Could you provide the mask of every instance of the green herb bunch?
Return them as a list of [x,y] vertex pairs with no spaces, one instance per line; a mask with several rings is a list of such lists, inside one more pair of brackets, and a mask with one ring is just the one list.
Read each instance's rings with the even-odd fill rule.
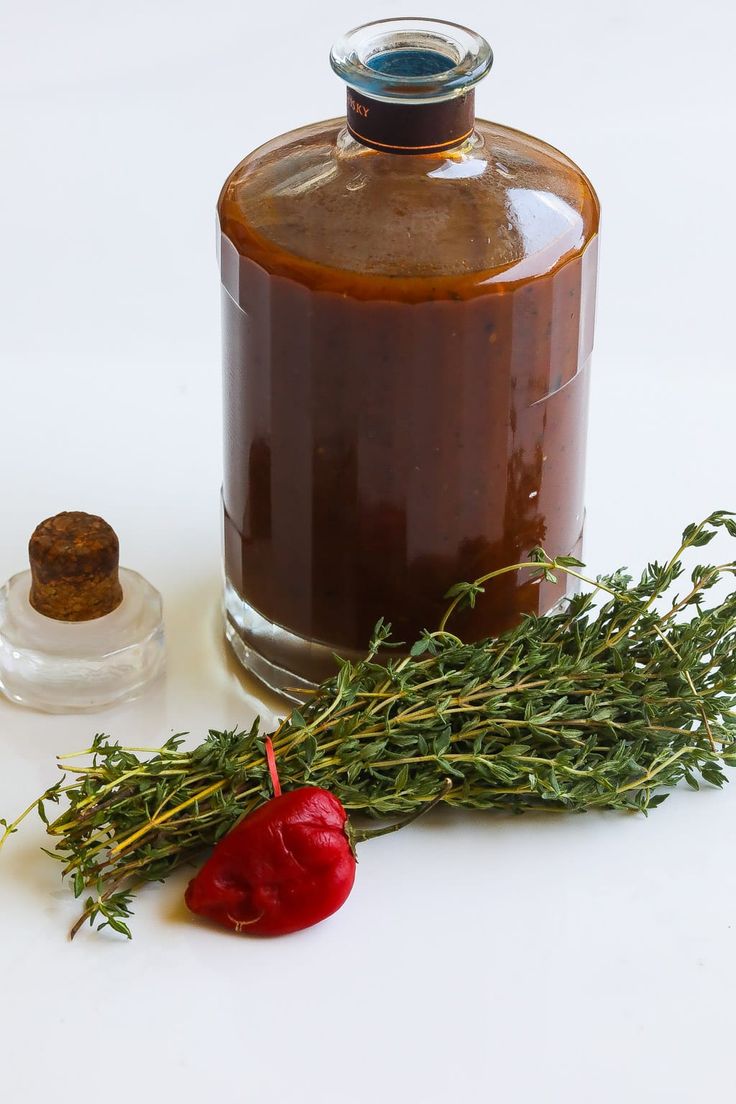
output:
[[[718,512],[684,531],[680,547],[667,563],[650,563],[636,583],[622,571],[588,581],[573,557],[550,558],[539,548],[525,564],[516,564],[450,590],[451,604],[438,630],[425,632],[405,656],[393,650],[389,625],[379,621],[366,658],[357,664],[341,661],[336,675],[320,686],[301,710],[294,709],[272,736],[283,786],[311,784],[331,789],[350,811],[382,816],[411,812],[435,797],[448,776],[454,783],[443,800],[452,805],[475,809],[583,811],[596,808],[647,811],[664,801],[666,789],[681,783],[723,785],[725,764],[736,764],[736,591],[708,605],[711,588],[736,572],[736,562],[695,566],[684,581],[683,553],[707,545],[721,528],[736,537],[736,522],[731,514]],[[89,894],[73,934],[86,919],[130,935],[127,923],[133,893],[144,883],[160,880],[216,842],[240,817],[271,796],[263,739],[257,721],[249,731],[211,732],[201,745],[186,751],[182,736],[171,737],[160,749],[126,748],[97,735],[83,766],[76,757],[60,759],[65,775],[4,831],[3,841],[36,808],[58,843],[49,854],[60,861],[77,897]],[[465,643],[447,628],[454,610],[479,600],[493,577],[523,568],[550,579],[562,571],[593,587],[567,600],[559,613],[525,617],[514,631],[477,643]],[[51,822],[46,807],[63,799],[69,806]]]

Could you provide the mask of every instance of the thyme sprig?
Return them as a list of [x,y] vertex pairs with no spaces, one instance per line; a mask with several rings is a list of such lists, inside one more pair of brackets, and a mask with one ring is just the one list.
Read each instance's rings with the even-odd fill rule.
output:
[[[736,537],[736,521],[730,513],[716,512],[699,524],[687,526],[676,554],[664,564],[650,563],[636,583],[622,570],[589,581],[573,557],[552,558],[538,548],[528,560],[450,589],[448,610],[438,630],[425,632],[405,656],[391,651],[390,625],[379,621],[366,658],[357,664],[340,660],[337,674],[318,688],[303,709],[294,709],[272,736],[284,787],[311,784],[329,787],[349,809],[378,817],[411,812],[432,799],[446,776],[454,781],[445,802],[471,809],[578,811],[599,808],[647,812],[665,800],[666,790],[684,781],[697,790],[702,780],[719,787],[725,782],[724,764],[736,764],[736,591],[708,606],[708,591],[736,572],[736,562],[695,566],[681,593],[672,593],[684,574],[683,553],[707,545],[721,528]],[[0,845],[35,808],[57,842],[52,851],[77,897],[88,895],[73,935],[86,920],[128,935],[132,896],[142,884],[163,879],[212,845],[243,815],[271,796],[263,739],[257,720],[249,731],[211,731],[200,746],[185,750],[181,733],[155,749],[124,747],[100,734],[86,752],[59,759],[65,775],[4,830]],[[515,630],[479,643],[465,643],[447,628],[456,609],[476,603],[495,576],[524,568],[551,580],[564,571],[592,588],[567,600],[564,609],[549,616],[525,617]],[[51,822],[47,810],[64,799],[68,806]]]

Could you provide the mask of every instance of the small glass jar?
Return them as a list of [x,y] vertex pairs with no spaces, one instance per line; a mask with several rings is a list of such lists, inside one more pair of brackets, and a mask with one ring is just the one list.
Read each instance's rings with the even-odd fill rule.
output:
[[[300,693],[334,671],[334,654],[360,656],[379,616],[392,622],[395,640],[409,642],[439,622],[449,586],[520,560],[541,543],[550,555],[579,553],[582,539],[587,393],[593,334],[599,204],[588,179],[567,156],[536,138],[473,116],[474,85],[489,71],[493,55],[484,39],[463,27],[434,20],[400,19],[360,26],[332,48],[332,67],[348,84],[347,116],[301,128],[263,145],[237,166],[223,187],[219,202],[224,357],[225,471],[223,487],[227,638],[241,661],[273,688]],[[494,583],[474,609],[461,613],[452,628],[470,640],[501,632],[525,613],[545,612],[563,597],[565,583],[537,582],[520,573]]]
[[40,524],[30,541],[32,570],[16,574],[0,588],[0,689],[12,702],[46,712],[61,713],[90,712],[137,697],[164,671],[165,649],[161,594],[136,571],[118,567],[118,544],[116,535],[102,519],[78,512],[61,514]]

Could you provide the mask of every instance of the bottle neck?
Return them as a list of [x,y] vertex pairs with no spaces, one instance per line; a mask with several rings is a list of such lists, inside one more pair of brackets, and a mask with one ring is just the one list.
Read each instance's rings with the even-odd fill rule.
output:
[[451,149],[464,143],[472,132],[474,124],[474,88],[460,95],[433,102],[388,101],[375,99],[348,86],[347,95],[347,126],[351,135],[362,144],[380,151],[397,154],[429,154]]

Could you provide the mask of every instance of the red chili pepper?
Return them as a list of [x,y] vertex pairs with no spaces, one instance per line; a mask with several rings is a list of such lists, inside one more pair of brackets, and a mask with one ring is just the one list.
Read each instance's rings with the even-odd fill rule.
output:
[[235,931],[263,935],[283,935],[314,925],[337,911],[347,899],[354,883],[356,863],[355,843],[399,829],[436,804],[451,787],[448,780],[437,798],[400,823],[362,833],[351,829],[343,804],[325,789],[305,786],[282,795],[270,738],[266,740],[266,754],[276,796],[249,814],[215,846],[213,853],[189,885],[184,898],[192,911]]

